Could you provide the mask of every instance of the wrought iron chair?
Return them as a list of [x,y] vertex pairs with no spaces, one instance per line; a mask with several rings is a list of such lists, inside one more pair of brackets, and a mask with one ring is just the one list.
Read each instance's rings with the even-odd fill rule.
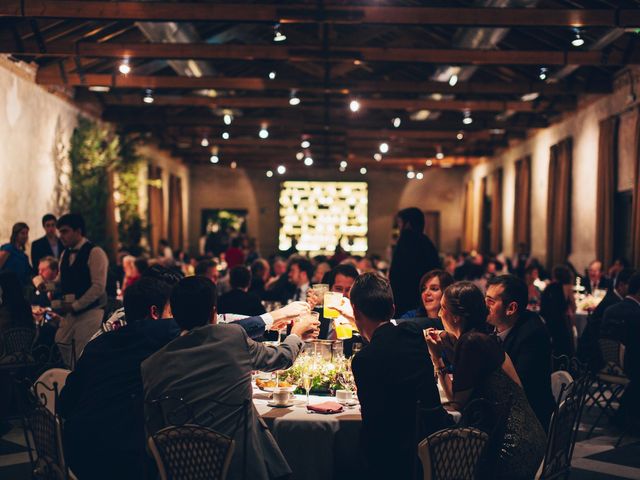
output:
[[58,480],[66,480],[73,477],[65,463],[62,442],[61,422],[58,416],[53,414],[43,405],[36,405],[29,416],[28,421],[29,429],[31,433],[37,455],[35,460],[32,459],[33,475],[36,478]]
[[228,471],[234,448],[234,442],[231,438],[206,427],[186,424],[188,425],[167,427],[157,432],[149,438],[149,448],[156,462],[161,480],[175,479],[186,480],[225,480]]
[[551,387],[553,396],[557,403],[561,402],[566,391],[566,387],[573,382],[573,378],[569,372],[565,370],[555,370],[551,375]]
[[33,386],[34,394],[39,401],[53,414],[57,414],[57,403],[60,390],[65,386],[66,380],[71,371],[69,370],[58,368],[52,368],[42,373]]
[[205,399],[200,402],[214,404],[214,406],[197,415],[196,406],[179,397],[171,396],[165,396],[146,403],[145,414],[145,423],[148,434],[152,435],[161,428],[169,426],[180,426],[189,424],[204,425],[211,425],[221,413],[221,408],[225,410],[227,416],[235,417],[235,425],[229,434],[232,439],[236,437],[238,430],[242,428],[243,441],[242,458],[242,478],[246,480],[249,411],[251,407],[251,401],[247,400],[240,404],[231,404],[210,398]]
[[586,398],[586,392],[589,380],[586,375],[574,381],[561,387],[558,397],[558,402],[553,414],[548,435],[547,446],[544,458],[535,479],[546,480],[569,477],[573,452],[582,412]]
[[0,336],[0,369],[7,370],[25,369],[31,366],[35,363],[32,353],[33,345],[36,335],[36,330],[33,328],[18,327],[5,330]]
[[600,413],[588,433],[587,438],[589,438],[605,414],[610,418],[615,414],[616,410],[613,405],[615,402],[619,403],[621,397],[630,381],[623,370],[625,348],[621,342],[610,339],[599,339],[599,346],[605,363],[605,367],[595,374],[596,388],[595,392],[591,394],[592,404],[600,408]]
[[[77,360],[77,355],[74,338],[69,343],[57,342],[51,345],[37,345],[33,350],[33,355],[41,370],[42,371],[46,371],[47,369],[59,367],[67,368],[74,371]],[[66,365],[62,358],[60,351],[60,348],[69,349],[70,353],[70,364]]]
[[424,480],[471,480],[476,478],[477,469],[480,458],[489,441],[489,435],[475,428],[463,427],[442,430],[431,435],[422,441],[418,447],[418,453],[423,466]]

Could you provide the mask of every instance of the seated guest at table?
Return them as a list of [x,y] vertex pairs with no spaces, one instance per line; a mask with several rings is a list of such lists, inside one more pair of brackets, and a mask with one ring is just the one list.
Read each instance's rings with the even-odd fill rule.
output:
[[270,277],[270,267],[268,261],[262,258],[258,258],[251,265],[251,283],[249,289],[249,293],[256,295],[260,300],[264,299],[265,286]]
[[636,270],[628,268],[621,271],[617,276],[617,281],[614,287],[609,289],[604,297],[589,317],[588,322],[578,342],[578,357],[589,364],[593,370],[597,370],[603,367],[604,365],[598,342],[598,338],[620,338],[621,334],[615,332],[624,329],[624,325],[617,325],[610,323],[605,326],[601,325],[605,313],[608,308],[621,302],[628,293],[628,284],[629,280]]
[[294,295],[290,298],[294,301],[306,301],[308,291],[310,287],[310,281],[313,276],[313,267],[310,261],[302,257],[297,257],[290,261],[289,266],[288,278],[290,283],[295,286]]
[[162,313],[168,302],[171,286],[154,278],[144,278],[127,288],[124,297],[124,309],[127,320],[126,326],[102,335],[88,343],[74,370],[69,376],[61,393],[58,405],[60,413],[65,420],[64,439],[65,455],[72,470],[79,479],[113,479],[117,478],[140,479],[145,478],[145,445],[144,422],[140,365],[143,360],[179,335],[179,327],[172,319],[162,319]]
[[540,308],[541,296],[541,291],[539,287],[540,281],[538,265],[534,264],[529,264],[524,271],[524,280],[526,284],[528,292],[528,302],[527,309],[537,312]]
[[47,287],[54,284],[59,274],[59,263],[57,258],[50,256],[42,257],[37,267],[38,269],[38,275],[33,278],[32,281],[35,288],[31,297],[31,304],[43,307],[50,307],[51,301],[51,296],[55,292],[47,291]]
[[422,329],[431,327],[439,329],[443,328],[441,321],[439,318],[440,302],[444,290],[450,285],[454,283],[453,277],[448,273],[442,270],[433,270],[425,274],[421,279],[419,288],[421,299],[421,304],[417,309],[408,311],[398,320],[398,324],[407,319],[415,319]]
[[527,285],[515,275],[501,275],[489,280],[485,300],[488,311],[487,323],[493,327],[495,335],[510,358],[520,379],[530,405],[543,427],[547,429],[555,404],[551,388],[551,338],[541,318],[535,313],[527,310]]
[[[181,398],[192,406],[195,419],[201,424],[227,435],[235,434],[236,444],[227,479],[239,479],[243,474],[242,455],[246,448],[247,459],[247,479],[264,479],[277,478],[291,473],[288,465],[272,436],[260,420],[253,404],[248,413],[248,445],[244,444],[242,428],[236,430],[237,416],[220,412],[224,408],[216,401],[236,406],[251,400],[251,375],[253,370],[272,371],[289,368],[293,363],[301,349],[305,339],[312,338],[315,334],[318,322],[301,320],[293,324],[292,333],[278,346],[268,346],[251,340],[243,329],[233,324],[221,325],[217,323],[215,284],[199,277],[189,277],[184,279],[172,290],[170,302],[174,318],[182,330],[181,335],[144,361],[141,369],[144,386],[144,395],[147,402],[166,395]],[[214,408],[219,415],[208,415]]]
[[[638,408],[640,401],[640,272],[636,272],[629,280],[626,295],[622,301],[610,307],[605,311],[602,323],[602,329],[608,328],[612,338],[621,342],[625,347],[624,370],[631,381],[627,387],[621,400],[618,418],[629,423],[632,429],[636,432],[640,431],[640,412]],[[610,325],[615,326],[615,328],[608,327]]]
[[631,267],[630,263],[626,258],[622,257],[616,257],[613,262],[609,268],[607,274],[611,282],[612,286],[615,286],[617,282],[618,276],[622,271]]
[[[498,449],[498,458],[491,478],[508,479],[533,479],[545,453],[546,441],[544,430],[528,402],[520,380],[511,360],[496,340],[485,333],[487,312],[482,292],[470,282],[459,282],[445,289],[440,314],[445,328],[445,332],[432,329],[427,330],[426,337],[430,354],[437,372],[437,377],[449,400],[462,408],[475,398],[483,398],[497,405],[497,418],[505,419],[505,438]],[[442,350],[451,350],[454,368],[452,380],[441,358]],[[504,401],[511,398],[511,402]]]
[[20,222],[13,225],[9,242],[0,247],[0,271],[11,271],[17,274],[18,279],[22,286],[26,286],[30,284],[30,280],[32,275],[32,271],[28,256],[25,252],[29,233],[29,228],[26,223]]
[[219,276],[218,265],[216,261],[212,259],[204,259],[199,261],[195,267],[194,272],[196,276],[200,276],[208,278],[215,284],[219,283],[218,282]]
[[609,280],[603,273],[603,267],[602,262],[598,260],[594,260],[589,265],[586,274],[582,279],[582,284],[585,288],[584,294],[593,294],[596,289],[605,290],[609,289],[611,285]]
[[141,274],[138,270],[136,263],[136,257],[128,255],[122,259],[122,263],[124,274],[122,285],[122,292],[124,293],[126,289],[141,278]]
[[[413,479],[417,448],[416,437],[423,438],[433,432],[450,425],[451,420],[442,407],[422,331],[414,322],[405,322],[395,327],[390,321],[394,314],[394,299],[388,280],[376,273],[367,273],[358,277],[350,291],[355,322],[361,334],[369,343],[352,359],[352,368],[361,405],[362,419],[361,439],[363,452],[368,462],[368,474],[373,478],[384,478]],[[419,400],[423,409],[437,409],[426,426],[427,431],[416,432],[416,405]]]
[[265,313],[265,310],[258,297],[248,292],[249,286],[251,282],[251,272],[246,266],[236,266],[230,270],[230,282],[231,290],[220,297],[218,301],[219,308],[218,309],[219,313],[232,313],[250,316],[257,316]]
[[64,247],[57,235],[56,218],[53,214],[45,214],[42,219],[42,224],[46,235],[34,241],[31,246],[31,261],[34,268],[38,268],[39,263],[42,258],[48,256],[58,259],[62,253]]
[[573,357],[573,315],[575,311],[575,305],[573,293],[573,281],[574,277],[570,269],[564,265],[557,265],[552,272],[552,282],[542,291],[540,314],[545,322],[552,339],[552,351],[554,356],[565,355],[569,357]]

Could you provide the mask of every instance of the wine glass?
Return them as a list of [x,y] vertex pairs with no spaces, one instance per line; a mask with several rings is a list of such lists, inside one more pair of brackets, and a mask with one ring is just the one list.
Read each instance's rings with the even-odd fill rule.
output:
[[302,376],[302,381],[303,387],[306,392],[307,406],[309,406],[310,402],[309,396],[312,380],[311,374],[307,371],[305,371]]

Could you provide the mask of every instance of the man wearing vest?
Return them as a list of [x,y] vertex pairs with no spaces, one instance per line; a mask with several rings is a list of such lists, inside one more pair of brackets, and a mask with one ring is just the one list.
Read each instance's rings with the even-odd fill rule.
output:
[[75,356],[79,357],[86,344],[100,327],[106,302],[106,285],[108,265],[108,259],[104,251],[85,238],[85,224],[81,215],[70,213],[58,218],[57,227],[65,250],[61,257],[59,279],[63,301],[62,310],[65,315],[56,334],[56,342],[69,345],[58,345],[63,359],[67,365],[72,365],[72,351],[70,345],[73,339],[75,343]]

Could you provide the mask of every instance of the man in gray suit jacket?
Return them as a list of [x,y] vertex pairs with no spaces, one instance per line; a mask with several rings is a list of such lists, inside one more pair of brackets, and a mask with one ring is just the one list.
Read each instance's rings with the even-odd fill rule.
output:
[[318,335],[319,322],[302,320],[293,324],[291,334],[278,346],[268,346],[251,340],[243,328],[232,324],[217,324],[215,285],[206,278],[189,277],[182,280],[172,291],[170,302],[174,318],[182,331],[181,335],[145,360],[141,367],[146,402],[166,396],[181,398],[191,406],[196,422],[227,435],[233,435],[236,444],[227,479],[241,478],[243,471],[242,462],[243,452],[246,447],[246,479],[267,480],[289,475],[291,471],[275,440],[251,403],[248,415],[248,444],[244,445],[242,428],[236,429],[238,409],[219,404],[239,405],[252,399],[251,374],[253,370],[272,371],[289,368],[297,357],[305,340]]

